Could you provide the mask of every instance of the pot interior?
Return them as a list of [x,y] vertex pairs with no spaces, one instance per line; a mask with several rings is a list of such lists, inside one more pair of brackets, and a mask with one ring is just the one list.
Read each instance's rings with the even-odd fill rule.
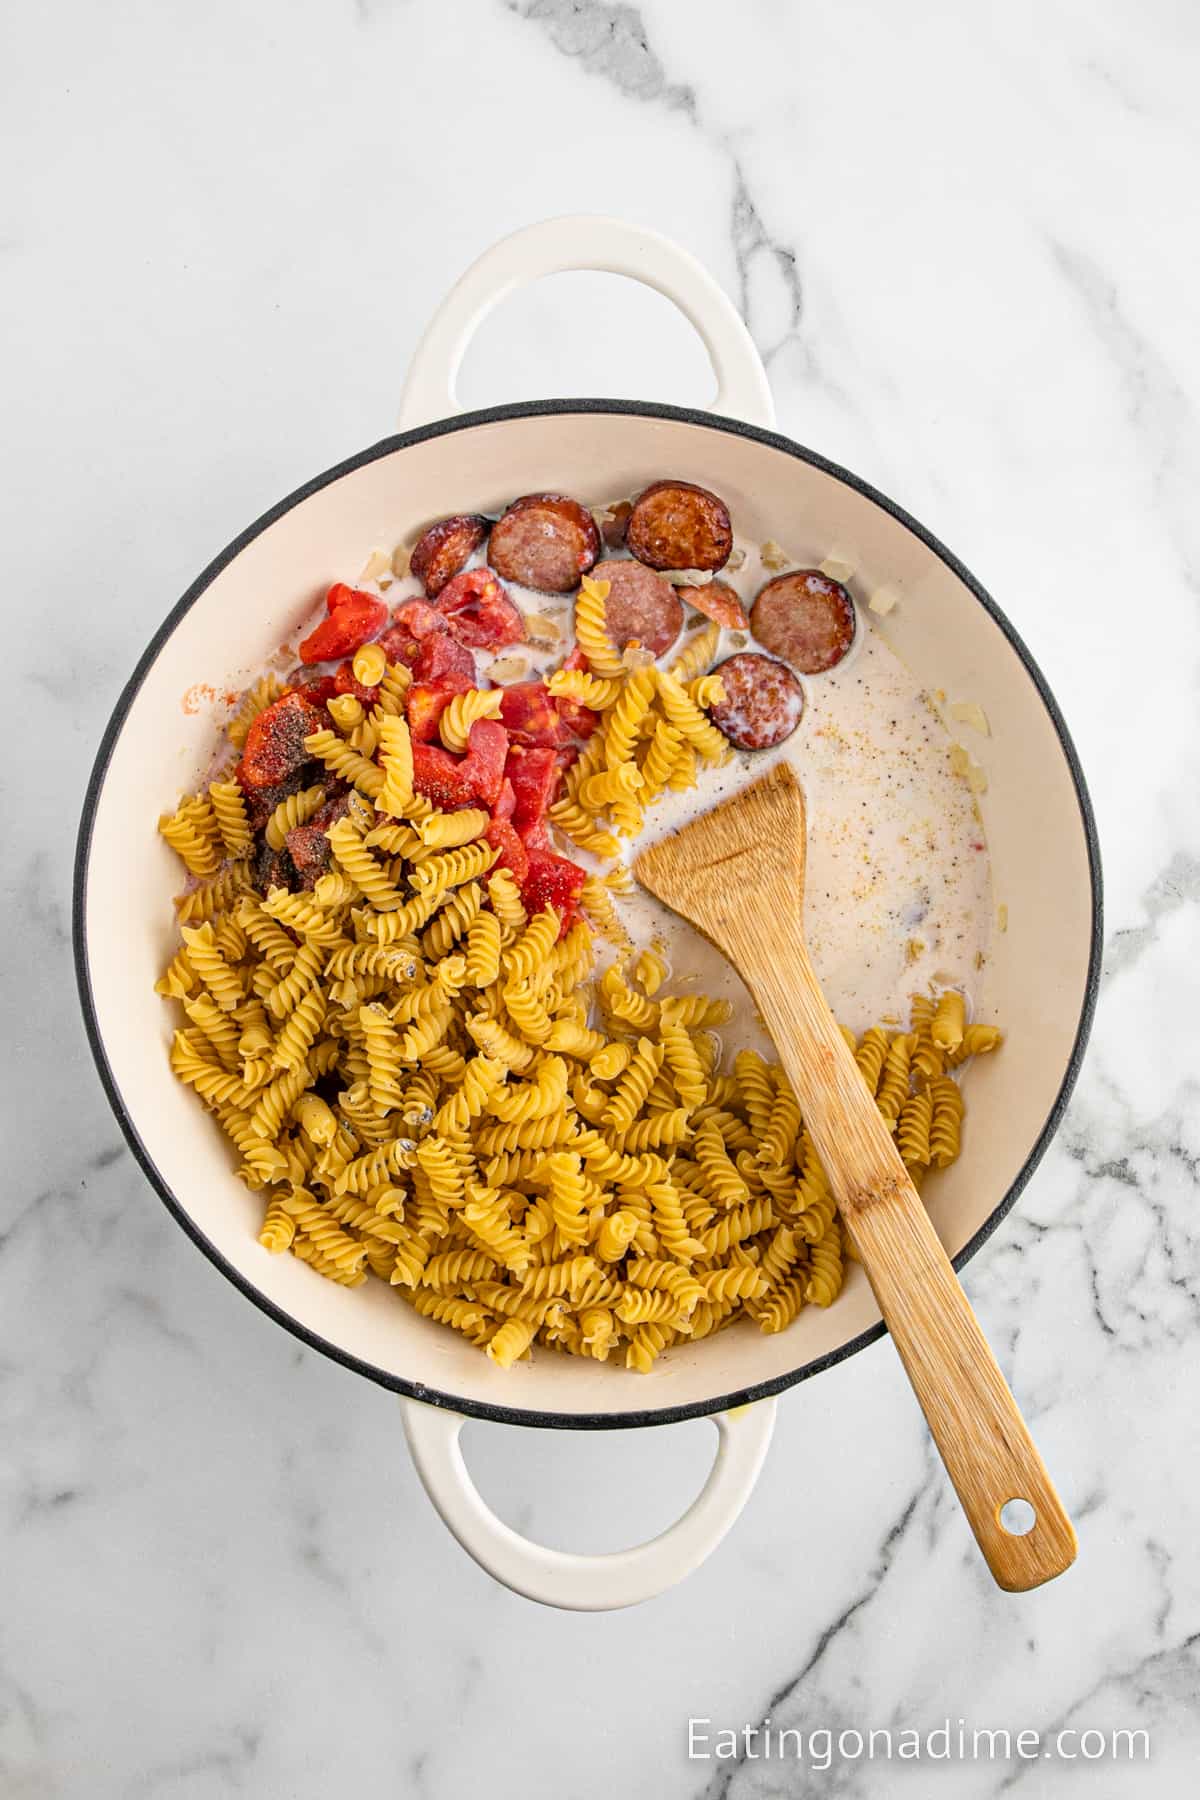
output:
[[618,1422],[618,1416],[708,1409],[722,1398],[796,1379],[876,1327],[880,1317],[861,1269],[852,1265],[844,1294],[828,1312],[809,1306],[787,1332],[766,1337],[744,1324],[693,1347],[672,1347],[646,1376],[547,1352],[505,1374],[449,1331],[422,1318],[378,1281],[348,1292],[255,1242],[262,1203],[233,1177],[234,1159],[220,1131],[167,1067],[173,1013],[152,988],[175,943],[171,898],[180,886],[179,864],[155,831],[157,816],[206,772],[228,710],[219,698],[249,682],[330,582],[360,568],[372,546],[390,546],[429,518],[454,510],[497,511],[515,494],[555,488],[596,503],[629,494],[666,473],[716,489],[728,503],[740,537],[781,540],[798,559],[817,563],[833,549],[856,568],[851,587],[892,589],[899,603],[873,625],[927,687],[980,703],[991,729],[971,746],[988,779],[980,804],[1007,929],[993,934],[979,1017],[1004,1025],[1004,1051],[973,1063],[966,1076],[968,1113],[961,1161],[928,1180],[924,1192],[945,1247],[955,1256],[989,1226],[1035,1155],[1073,1068],[1091,998],[1095,901],[1088,823],[1068,748],[1025,660],[967,581],[910,526],[856,486],[761,434],[683,414],[568,404],[505,410],[383,445],[308,490],[245,540],[175,620],[134,691],[126,695],[106,771],[98,771],[81,921],[97,1048],[146,1161],[207,1248],[244,1287],[329,1351],[404,1389],[431,1389],[473,1408]]

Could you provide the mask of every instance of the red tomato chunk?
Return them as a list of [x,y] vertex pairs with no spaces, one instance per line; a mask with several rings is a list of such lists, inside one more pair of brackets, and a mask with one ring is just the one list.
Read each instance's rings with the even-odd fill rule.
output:
[[379,691],[378,685],[367,685],[360,682],[354,677],[352,661],[348,659],[339,664],[332,681],[332,690],[335,695],[353,694],[368,711],[377,702]]
[[474,658],[471,652],[444,632],[429,635],[422,640],[412,666],[415,679],[419,682],[432,682],[444,684],[448,692],[464,692],[478,684]]
[[432,743],[414,742],[412,748],[415,792],[427,796],[440,810],[451,811],[472,804],[473,794],[462,759]]
[[540,826],[555,795],[561,775],[557,752],[550,747],[531,747],[515,744],[509,749],[506,772],[515,794],[515,804],[512,819],[513,827],[523,836],[533,827]]
[[516,743],[556,748],[569,742],[572,735],[545,683],[530,681],[506,686],[503,691],[500,719]]
[[485,834],[486,841],[500,852],[494,867],[508,869],[519,887],[524,883],[529,870],[529,855],[523,842],[508,820],[495,816]]
[[336,584],[327,597],[328,615],[299,646],[299,657],[304,664],[312,664],[333,660],[350,655],[378,632],[387,620],[388,612],[383,602],[367,594],[347,589],[344,596],[334,601],[331,596],[342,584]]
[[243,788],[254,789],[277,784],[296,772],[310,758],[304,742],[305,738],[326,726],[327,716],[301,693],[292,690],[257,715],[249,730],[237,774]]
[[522,898],[528,913],[532,915],[553,906],[562,916],[562,936],[574,918],[586,872],[581,866],[552,852],[536,848],[530,850],[528,872],[521,884]]
[[437,596],[437,608],[446,620],[450,631],[462,644],[472,648],[497,649],[525,640],[524,624],[520,612],[507,596],[499,579],[491,569],[480,567],[463,571],[451,579]]

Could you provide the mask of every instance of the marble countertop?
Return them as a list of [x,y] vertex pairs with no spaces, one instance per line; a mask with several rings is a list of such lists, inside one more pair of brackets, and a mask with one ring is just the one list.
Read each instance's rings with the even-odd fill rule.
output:
[[[324,1800],[325,1795],[753,1800],[818,1788],[843,1795],[1190,1794],[1200,1753],[1200,1575],[1196,1496],[1200,1371],[1200,1132],[1192,1028],[1199,943],[1200,343],[1193,310],[1197,20],[1184,7],[1044,0],[920,6],[577,0],[312,0],[102,8],[53,0],[9,20],[4,124],[23,172],[3,203],[4,531],[10,739],[4,870],[7,1168],[0,1217],[0,1791],[11,1800]],[[1068,1577],[1018,1601],[997,1592],[979,1561],[887,1342],[783,1398],[772,1458],[740,1525],[703,1570],[666,1598],[621,1615],[544,1612],[497,1588],[462,1555],[429,1508],[403,1447],[394,1398],[301,1348],[221,1281],[154,1198],[123,1145],[83,1044],[69,954],[69,877],[75,822],[100,731],[136,654],[197,569],[281,494],[389,429],[410,349],[443,290],[488,242],[530,219],[574,210],[616,212],[675,236],[704,259],[742,309],[769,367],[782,429],[866,476],[925,521],[979,573],[1031,645],[1062,702],[1092,786],[1107,868],[1108,962],[1092,1047],[1064,1128],[1015,1212],[964,1277],[1080,1528],[1081,1558]],[[498,314],[470,353],[466,402],[583,391],[705,403],[699,348],[662,302],[599,277],[563,277]],[[712,1433],[701,1423],[614,1439],[469,1427],[468,1456],[486,1494],[521,1529],[574,1548],[610,1548],[665,1525],[701,1481]],[[688,1759],[688,1718],[736,1729],[769,1716],[778,1728],[1149,1729],[1151,1764],[962,1760],[923,1783],[920,1764],[841,1760],[824,1776],[785,1761]]]

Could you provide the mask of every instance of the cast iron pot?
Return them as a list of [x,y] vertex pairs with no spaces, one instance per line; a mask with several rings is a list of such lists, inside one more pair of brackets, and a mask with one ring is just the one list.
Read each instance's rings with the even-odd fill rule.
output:
[[[401,1395],[409,1448],[432,1501],[467,1551],[504,1584],[547,1604],[599,1611],[658,1594],[698,1565],[729,1529],[752,1490],[771,1437],[776,1394],[866,1347],[884,1331],[868,1284],[856,1266],[836,1306],[806,1309],[791,1329],[770,1337],[742,1324],[712,1340],[670,1348],[648,1376],[550,1353],[503,1373],[452,1332],[421,1317],[380,1283],[346,1291],[291,1257],[267,1255],[254,1238],[260,1203],[235,1180],[230,1146],[167,1066],[171,1016],[152,985],[171,952],[178,863],[154,830],[159,811],[207,769],[217,736],[215,719],[180,707],[193,684],[240,688],[291,633],[322,585],[360,566],[366,551],[448,511],[496,512],[516,494],[555,488],[597,503],[675,474],[720,492],[750,542],[781,536],[802,562],[819,562],[836,544],[866,591],[886,583],[900,603],[877,627],[927,686],[980,702],[992,727],[977,753],[988,778],[981,804],[1006,931],[994,937],[981,1016],[1004,1022],[1006,1048],[969,1070],[969,1131],[962,1161],[928,1181],[927,1198],[939,1234],[960,1269],[999,1224],[1036,1167],[1059,1121],[1079,1068],[1097,988],[1101,910],[1100,867],[1089,799],[1068,731],[1040,670],[994,600],[930,532],[867,483],[776,432],[763,366],[733,305],[694,258],[658,235],[605,218],[571,217],[531,226],[491,248],[460,280],[429,327],[409,370],[399,431],[310,481],[249,527],[205,569],[155,634],[117,702],[91,774],[79,835],[75,880],[74,949],[86,1028],[105,1089],[135,1157],[175,1219],[222,1273],[268,1315],[307,1344]],[[548,274],[573,269],[607,270],[646,283],[675,302],[705,341],[718,384],[711,412],[632,401],[558,400],[457,413],[454,379],[480,319],[512,289]],[[684,1517],[651,1543],[610,1555],[576,1556],[528,1542],[492,1515],[469,1478],[458,1443],[465,1417],[577,1430],[660,1425],[705,1415],[718,1426],[717,1458],[704,1488]]]

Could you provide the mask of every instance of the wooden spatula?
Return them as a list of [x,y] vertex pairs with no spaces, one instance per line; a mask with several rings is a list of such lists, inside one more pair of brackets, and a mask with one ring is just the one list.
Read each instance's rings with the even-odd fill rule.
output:
[[[736,967],[755,998],[832,1185],[845,1223],[972,1529],[996,1582],[1006,1590],[1028,1590],[1064,1572],[1076,1556],[1076,1535],[897,1149],[824,998],[805,946],[802,915],[806,841],[805,799],[792,768],[781,763],[750,787],[636,858],[632,871],[643,886],[700,930]],[[1036,1522],[1021,1536],[1006,1530],[999,1514],[1010,1500],[1030,1503]]]

